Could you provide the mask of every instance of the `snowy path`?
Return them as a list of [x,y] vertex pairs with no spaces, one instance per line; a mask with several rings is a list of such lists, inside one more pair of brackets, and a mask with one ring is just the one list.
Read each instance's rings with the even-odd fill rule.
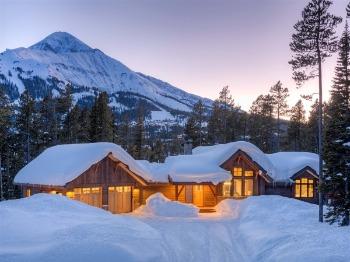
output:
[[350,261],[350,228],[343,228],[317,223],[318,207],[301,201],[275,196],[261,196],[239,201],[223,201],[217,206],[218,213],[201,214],[197,217],[164,216],[138,213],[123,215],[114,215],[101,209],[92,207],[60,196],[39,194],[25,199],[0,202],[0,262],[35,262],[39,261],[52,262],[100,261],[105,262],[113,261],[140,262],[193,262],[197,261],[212,262],[277,262],[281,261],[296,262],[346,262]]
[[169,261],[183,261],[184,257],[188,261],[229,261],[233,262],[237,261],[241,262],[250,261],[236,230],[236,219],[232,217],[220,218],[213,214],[200,214],[200,218],[166,218],[158,217],[146,218],[136,217],[140,220],[158,231],[161,235],[167,248],[167,253],[169,256]]

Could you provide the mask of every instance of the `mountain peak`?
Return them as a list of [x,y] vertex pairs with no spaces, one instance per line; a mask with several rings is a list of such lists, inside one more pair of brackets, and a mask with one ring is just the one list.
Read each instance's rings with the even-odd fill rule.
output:
[[89,51],[93,49],[72,35],[66,32],[54,32],[39,42],[31,46],[30,49],[36,50],[40,50],[51,51],[55,53],[59,53],[80,52]]

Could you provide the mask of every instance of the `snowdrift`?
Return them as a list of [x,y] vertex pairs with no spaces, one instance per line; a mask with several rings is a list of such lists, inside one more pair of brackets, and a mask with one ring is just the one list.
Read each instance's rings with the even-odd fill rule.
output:
[[242,201],[229,199],[221,202],[217,207],[217,211],[223,214],[234,214],[237,218],[236,233],[243,245],[249,249],[249,261],[350,261],[350,251],[349,247],[350,239],[350,228],[342,228],[324,223],[318,223],[318,206],[297,200],[278,196],[258,196],[256,197],[250,197]]
[[0,202],[0,262],[20,262],[43,261],[48,262],[71,261],[162,261],[167,260],[160,234],[149,226],[131,217],[113,215],[101,209],[92,207],[76,201],[70,200],[62,196],[42,194],[38,194],[29,198]]
[[268,196],[250,197],[244,200],[224,200],[216,208],[217,214],[198,214],[198,209],[192,206],[169,201],[160,194],[153,195],[148,200],[146,205],[139,210],[137,215],[113,215],[106,211],[55,195],[38,194],[24,199],[0,202],[0,262],[29,262],[43,261],[47,262],[70,261],[100,262],[113,261],[193,261],[248,262],[263,261],[318,261],[350,261],[350,229],[318,223],[318,206],[300,201],[278,196]]
[[137,213],[135,214],[150,216],[176,217],[198,217],[199,208],[191,204],[184,204],[177,201],[172,201],[167,198],[161,193],[157,193],[150,196],[146,201],[146,205],[142,206],[133,212]]

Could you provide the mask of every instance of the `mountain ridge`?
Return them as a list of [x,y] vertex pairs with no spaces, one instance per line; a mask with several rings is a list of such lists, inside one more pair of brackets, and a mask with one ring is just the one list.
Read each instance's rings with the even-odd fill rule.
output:
[[99,92],[106,91],[110,99],[110,104],[117,112],[133,110],[138,100],[146,102],[149,113],[153,111],[162,111],[174,114],[188,114],[196,102],[201,99],[206,107],[210,108],[212,100],[189,93],[166,82],[148,75],[132,70],[121,62],[105,54],[98,49],[92,48],[71,34],[64,32],[55,32],[27,48],[8,49],[0,54],[0,82],[10,96],[12,100],[16,100],[26,87],[35,98],[40,98],[49,92],[56,94],[61,93],[65,85],[69,83],[73,86],[73,96],[76,103],[90,103]]

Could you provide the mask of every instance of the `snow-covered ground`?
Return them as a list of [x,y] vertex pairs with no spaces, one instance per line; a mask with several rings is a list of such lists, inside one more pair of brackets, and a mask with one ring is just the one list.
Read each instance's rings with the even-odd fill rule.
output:
[[[188,206],[178,203],[176,216],[165,211],[172,202],[162,201],[162,196],[153,197],[146,207],[128,215],[113,215],[106,211],[58,196],[40,194],[24,199],[0,202],[0,262],[15,261],[170,261],[314,261],[350,261],[350,229],[317,223],[317,206],[299,201],[278,196],[267,196],[251,197],[243,201],[226,200],[218,204],[216,213],[185,216]],[[152,212],[148,212],[152,203]],[[164,212],[159,213],[158,207]]]

